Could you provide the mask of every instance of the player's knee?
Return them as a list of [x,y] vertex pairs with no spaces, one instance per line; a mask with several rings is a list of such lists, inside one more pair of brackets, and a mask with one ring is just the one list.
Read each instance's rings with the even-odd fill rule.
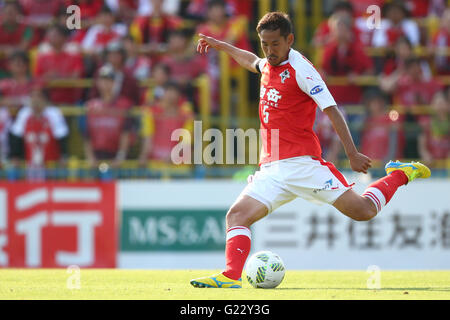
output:
[[250,221],[249,220],[249,219],[243,210],[240,210],[239,207],[234,206],[229,209],[229,210],[226,215],[226,219],[227,227],[240,226],[248,226]]
[[354,215],[353,219],[357,221],[368,221],[375,217],[376,215],[377,214],[369,211],[361,211]]
[[232,206],[229,210],[226,215],[226,219],[227,227],[239,226],[243,226],[250,227],[250,226],[255,220],[254,216],[255,214],[252,210],[248,208],[246,209],[238,205],[234,206]]
[[353,219],[357,221],[368,221],[372,219],[377,215],[377,211],[369,206],[363,205],[361,207],[355,208],[353,215]]
[[377,213],[376,209],[368,204],[367,202],[363,201],[359,201],[354,203],[353,204],[353,205],[345,208],[345,209],[340,211],[344,213],[344,214],[356,221],[368,221],[375,217]]

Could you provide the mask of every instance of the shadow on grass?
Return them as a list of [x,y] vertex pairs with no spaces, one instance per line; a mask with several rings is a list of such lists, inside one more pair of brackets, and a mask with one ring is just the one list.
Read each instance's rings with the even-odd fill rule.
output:
[[386,288],[382,287],[381,289],[356,288],[312,288],[288,287],[284,287],[282,288],[277,288],[274,290],[318,290],[316,291],[323,290],[354,290],[365,291],[369,292],[372,291],[376,292],[385,291],[401,291],[405,292],[418,291],[441,292],[450,292],[450,287],[436,288],[418,287],[396,288]]

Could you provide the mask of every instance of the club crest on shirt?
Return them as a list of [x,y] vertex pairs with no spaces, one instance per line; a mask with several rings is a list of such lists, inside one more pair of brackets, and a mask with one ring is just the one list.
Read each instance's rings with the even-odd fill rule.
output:
[[290,78],[290,74],[288,69],[285,69],[281,74],[280,72],[281,82],[284,83],[287,78]]

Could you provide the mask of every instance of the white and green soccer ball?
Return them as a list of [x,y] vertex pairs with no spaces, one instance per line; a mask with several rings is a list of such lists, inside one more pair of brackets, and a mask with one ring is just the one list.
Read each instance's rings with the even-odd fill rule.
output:
[[276,254],[270,251],[260,251],[255,253],[251,256],[247,262],[245,269],[246,275],[248,281],[253,287],[258,288],[274,288],[278,286],[282,281],[285,275],[285,267],[283,262],[281,258]]

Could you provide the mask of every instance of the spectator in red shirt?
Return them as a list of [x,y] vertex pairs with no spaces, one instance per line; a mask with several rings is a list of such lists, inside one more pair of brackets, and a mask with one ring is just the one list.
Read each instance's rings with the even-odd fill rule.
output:
[[341,17],[334,22],[332,29],[333,41],[326,46],[324,52],[322,59],[322,67],[326,76],[346,76],[351,84],[345,85],[328,85],[329,89],[338,104],[355,104],[360,102],[361,98],[362,92],[360,87],[352,83],[355,76],[360,75],[373,74],[373,65],[372,61],[365,53],[360,42],[355,41],[351,28],[351,20]]
[[150,15],[140,16],[136,17],[130,27],[130,34],[138,44],[142,45],[142,49],[152,54],[165,52],[169,32],[180,27],[182,22],[179,17],[164,13],[163,8],[163,0],[152,0],[153,10]]
[[62,162],[63,165],[67,157],[67,139],[69,131],[63,115],[59,108],[52,106],[48,101],[46,91],[37,86],[32,89],[30,104],[29,106],[24,106],[19,112],[10,130],[10,156],[14,164],[21,159],[25,160],[27,164],[28,174],[30,179],[37,179],[41,180],[45,178],[45,174],[44,167],[51,162]]
[[11,109],[17,109],[28,102],[33,83],[32,79],[30,78],[28,65],[29,61],[27,53],[23,51],[16,51],[8,58],[8,69],[11,76],[7,78],[0,80],[0,106],[6,106]]
[[[414,57],[414,53],[413,48],[407,37],[401,36],[396,41],[393,50],[388,55],[384,63],[382,73],[383,77],[381,82],[390,81],[390,80],[384,77],[397,74],[403,74],[405,71],[405,63],[408,58]],[[425,76],[429,78],[431,75],[431,70],[429,65],[427,61],[421,61],[421,65],[422,71]]]
[[385,5],[384,10],[385,14],[385,18],[381,20],[380,28],[375,28],[372,41],[372,46],[377,47],[388,47],[393,45],[399,36],[406,36],[413,46],[419,45],[420,37],[420,31],[417,24],[414,20],[407,18],[409,17],[409,13],[403,2],[398,0],[393,0]]
[[353,19],[354,15],[354,12],[352,3],[345,1],[339,1],[334,5],[333,10],[331,15],[328,19],[321,22],[317,28],[314,34],[312,42],[314,46],[319,47],[325,46],[333,40],[331,33],[331,26],[335,20],[341,17],[351,20],[352,27],[351,27],[354,39],[358,39],[360,41],[364,41],[361,37],[361,33],[359,29],[356,25]]
[[79,44],[80,46],[90,27],[97,23],[98,17],[100,12],[104,6],[104,0],[65,0],[66,3],[64,8],[61,10],[56,18],[57,22],[62,25],[66,25],[68,17],[67,8],[71,5],[75,5],[79,7],[81,14],[80,19],[81,25],[81,29],[76,29],[72,30],[71,36],[70,40]]
[[177,70],[172,76],[172,80],[176,81],[184,89],[194,79],[206,71],[206,62],[204,56],[193,53],[191,49],[191,39],[186,30],[177,30],[170,33],[168,44],[168,52],[161,60],[161,62],[169,66],[172,70]]
[[439,17],[446,5],[446,0],[405,0],[405,5],[411,13],[411,16],[417,18],[425,18],[431,14],[437,14]]
[[[226,6],[227,14],[234,16],[243,15],[247,17],[250,21],[253,17],[253,9],[254,5],[252,1],[230,0],[225,0]],[[207,13],[209,0],[191,0],[186,8],[184,16],[189,19],[202,20]]]
[[46,27],[53,22],[53,18],[55,18],[61,9],[61,8],[65,8],[65,4],[64,0],[19,0],[24,12],[25,18],[25,22],[30,25],[38,27]]
[[393,81],[389,86],[381,86],[388,93],[392,93],[393,97],[393,101],[395,105],[400,105],[405,109],[405,113],[398,118],[404,125],[405,138],[406,140],[404,154],[406,158],[415,158],[419,157],[418,148],[418,139],[421,129],[419,124],[426,120],[427,116],[422,114],[417,115],[413,113],[413,106],[425,106],[430,104],[434,94],[442,88],[441,84],[432,78],[427,80],[423,74],[419,57],[408,58],[405,64],[405,73],[399,77],[397,81]]
[[399,159],[403,158],[403,152],[404,143],[401,128],[396,117],[392,116],[390,117],[387,111],[387,102],[382,93],[377,91],[366,93],[364,106],[366,106],[368,114],[364,122],[361,134],[361,148],[362,152],[374,160],[378,160],[383,163],[391,159]]
[[353,7],[354,17],[366,17],[367,15],[367,8],[372,5],[375,5],[379,7],[383,7],[384,3],[388,1],[384,0],[348,0],[344,2],[349,2],[352,6]]
[[168,52],[161,60],[161,62],[169,66],[171,70],[177,71],[172,74],[172,80],[178,83],[186,94],[189,100],[193,101],[197,99],[195,89],[192,84],[194,79],[203,74],[207,73],[207,64],[208,62],[206,56],[195,54],[192,49],[191,35],[185,30],[178,30],[172,32],[169,37]]
[[409,109],[413,106],[418,105],[427,105],[431,103],[432,98],[436,92],[440,90],[442,86],[438,81],[432,78],[426,78],[422,70],[421,59],[414,57],[406,59],[405,66],[405,72],[400,75],[397,79],[388,85],[382,86],[382,89],[388,93],[393,95],[394,104],[399,104]]
[[[127,54],[122,42],[113,42],[108,45],[105,54],[104,64],[101,66],[108,65],[114,69],[115,81],[114,90],[116,94],[125,97],[136,104],[139,103],[140,93],[139,85],[136,79],[126,67]],[[90,97],[97,97],[99,94],[97,86],[94,86],[91,91]]]
[[[219,40],[225,41],[243,50],[251,50],[251,46],[247,34],[247,19],[243,16],[231,17],[227,16],[226,3],[222,0],[213,0],[208,3],[207,21],[197,27],[197,34],[202,34],[213,37]],[[207,68],[208,75],[211,80],[212,113],[217,113],[219,109],[219,102],[220,96],[219,92],[220,74],[220,68],[219,55],[217,51],[213,49],[210,49],[206,58],[208,59]],[[231,71],[236,71],[239,66],[232,58],[230,61]]]
[[442,15],[441,24],[440,28],[433,38],[432,44],[434,51],[434,61],[436,68],[436,73],[444,75],[450,75],[450,57],[448,54],[448,50],[450,46],[450,8],[447,8]]
[[[137,14],[138,4],[139,6],[139,1],[135,0],[106,0],[106,3],[110,9],[114,12],[118,19],[118,20],[123,22],[127,25],[130,25]],[[95,1],[97,0],[92,0]]]
[[179,86],[174,82],[170,82],[165,85],[165,91],[163,96],[160,101],[153,105],[144,109],[144,114],[141,125],[141,133],[143,137],[143,145],[141,153],[139,157],[139,163],[144,166],[149,159],[172,163],[171,158],[173,148],[180,142],[178,141],[172,141],[171,137],[174,130],[183,128],[191,132],[193,124],[193,114],[191,105],[182,94]]
[[[432,165],[435,160],[444,160],[449,159],[450,155],[450,101],[448,96],[446,96],[445,91],[439,91],[434,95],[431,106],[432,108],[432,114],[427,120],[423,122],[423,131],[419,138],[419,151],[421,158],[427,163]],[[450,91],[448,88],[446,92]]]
[[[247,33],[247,20],[244,16],[228,17],[226,9],[226,3],[222,0],[213,0],[208,3],[207,21],[197,27],[197,33],[201,33],[205,35],[213,37],[219,40],[226,41],[244,50],[251,50],[251,45]],[[233,66],[237,66],[237,63],[232,63]],[[215,51],[211,49],[210,54]]]
[[144,91],[144,94],[142,95],[141,102],[142,105],[152,105],[161,99],[164,94],[165,90],[165,86],[171,78],[171,68],[167,65],[162,63],[158,63],[152,68],[152,72],[151,77],[153,81],[153,85]]
[[5,3],[0,13],[0,78],[7,75],[6,65],[8,56],[13,52],[17,50],[22,50],[26,51],[28,49],[33,37],[33,29],[22,22],[20,16],[21,9],[18,3],[10,1]]
[[89,27],[96,20],[98,15],[102,9],[105,5],[104,0],[65,0],[65,8],[71,5],[75,5],[79,7],[82,14],[81,18],[83,22],[83,25]]
[[129,134],[132,127],[132,120],[129,116],[129,111],[132,106],[131,101],[114,90],[115,82],[115,71],[111,66],[105,65],[100,69],[96,84],[100,97],[89,100],[86,104],[87,112],[87,129],[85,135],[85,151],[86,157],[91,167],[97,167],[99,160],[108,160],[112,161],[112,167],[118,167],[126,159],[129,147]]
[[88,30],[81,43],[84,53],[93,54],[98,54],[102,52],[110,43],[119,41],[123,37],[127,34],[127,26],[122,23],[116,23],[114,13],[106,6],[104,6],[97,17],[97,23],[91,26]]
[[[48,46],[42,45],[36,59],[36,63],[35,76],[46,82],[59,79],[78,79],[82,77],[84,70],[83,60],[80,52],[67,44],[67,31],[65,27],[58,25],[52,25],[47,32]],[[78,103],[81,98],[82,91],[77,88],[51,88],[50,93],[50,100],[56,104],[73,104]]]
[[125,70],[130,74],[137,80],[144,80],[149,78],[151,69],[152,62],[150,58],[146,55],[139,52],[139,46],[135,43],[133,38],[129,34],[123,38],[123,45],[126,52]]

